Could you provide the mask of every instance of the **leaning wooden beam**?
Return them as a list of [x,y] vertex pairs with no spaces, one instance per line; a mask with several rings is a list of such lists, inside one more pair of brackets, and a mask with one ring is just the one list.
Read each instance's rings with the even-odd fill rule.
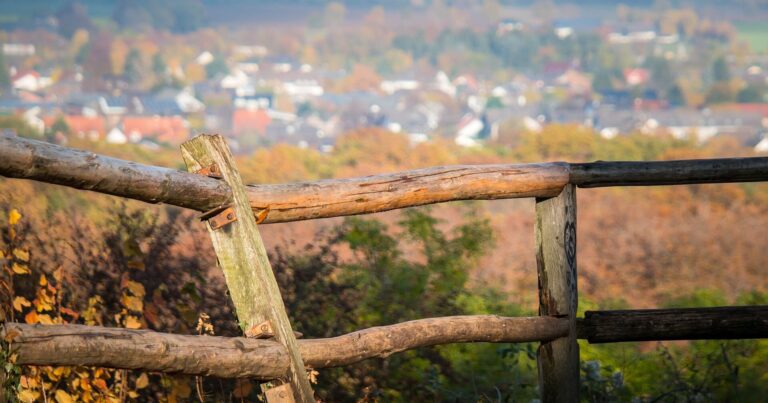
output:
[[615,186],[642,186],[711,183],[768,181],[768,157],[754,157],[752,158],[736,158],[693,160],[655,161],[601,161],[589,163],[580,163],[570,164],[571,173],[570,182],[584,188]]
[[[247,191],[251,206],[257,213],[267,209],[265,223],[271,223],[369,213],[449,201],[476,199],[497,199],[527,197],[546,197],[558,194],[568,180],[568,168],[566,163],[546,163],[542,164],[520,164],[437,167],[347,179],[324,180],[301,183],[247,186]],[[24,138],[0,136],[0,176],[30,179],[155,203],[165,203],[201,211],[206,211],[232,201],[227,184],[214,179],[166,168],[144,165]]]
[[[6,323],[0,333],[1,338],[10,342],[11,353],[16,355],[16,363],[22,365],[85,365],[232,378],[245,377],[266,380],[284,376],[288,370],[289,361],[285,348],[275,341],[258,339],[176,335],[151,331],[74,325],[34,325]],[[411,321],[393,325],[370,328],[334,338],[298,340],[300,352],[306,365],[313,368],[321,368],[345,365],[375,357],[385,357],[398,352],[416,348],[451,343],[480,342],[527,342],[552,340],[568,333],[568,322],[563,319],[544,317],[529,317],[513,318],[488,315],[433,318]]]
[[635,341],[717,339],[737,339],[768,338],[768,306],[743,306],[735,307],[631,310],[603,311],[586,311],[585,318],[580,321],[578,330],[579,338],[587,339],[590,343],[601,343]]
[[[206,222],[219,265],[223,270],[229,293],[235,307],[237,317],[247,336],[266,338],[272,337],[284,347],[289,358],[289,369],[287,373],[286,394],[292,393],[296,402],[307,403],[316,402],[288,315],[245,191],[240,175],[225,139],[221,136],[204,134],[185,142],[181,147],[182,155],[190,172],[199,172],[206,169],[227,182],[231,190],[233,202],[231,206],[218,213],[221,223],[213,216]],[[272,397],[264,385],[268,403],[285,400]]]

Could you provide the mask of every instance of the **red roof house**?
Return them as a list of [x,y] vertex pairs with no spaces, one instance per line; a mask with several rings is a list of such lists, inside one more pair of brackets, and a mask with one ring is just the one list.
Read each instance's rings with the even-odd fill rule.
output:
[[189,131],[184,120],[180,117],[176,116],[171,117],[159,116],[145,117],[147,116],[125,116],[122,121],[123,131],[128,137],[130,141],[135,142],[147,137],[152,138],[157,141],[177,145],[187,140],[189,136]]
[[247,133],[253,133],[264,134],[268,125],[271,123],[272,119],[266,110],[262,109],[256,109],[238,108],[233,112],[232,121],[232,125],[233,135],[238,136]]
[[[69,128],[71,133],[79,138],[88,138],[89,140],[96,141],[103,137],[106,132],[106,122],[104,118],[99,116],[92,117],[77,115],[65,115],[63,118]],[[51,116],[44,118],[45,127],[52,127],[58,118],[57,116]]]

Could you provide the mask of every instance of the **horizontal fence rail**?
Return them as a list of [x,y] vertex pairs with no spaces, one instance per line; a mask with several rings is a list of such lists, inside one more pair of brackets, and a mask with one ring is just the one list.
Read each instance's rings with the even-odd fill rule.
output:
[[579,337],[587,340],[591,343],[603,343],[633,341],[676,340],[719,339],[748,339],[768,337],[768,306],[735,306],[733,307],[639,310],[627,310],[587,312],[578,329]]
[[[449,201],[533,197],[556,197],[568,182],[583,187],[661,185],[733,182],[768,181],[768,157],[646,162],[620,162],[512,164],[437,167],[364,177],[284,184],[251,185],[246,188],[251,207],[256,212],[266,213],[264,223],[272,223],[370,213]],[[208,177],[166,168],[145,165],[24,138],[0,136],[0,175],[11,178],[25,178],[154,203],[164,203],[201,211],[206,211],[231,202],[231,192],[226,183]]]
[[648,186],[717,183],[751,182],[768,180],[768,158],[762,157],[753,157],[749,158],[736,158],[714,159],[659,161],[602,161],[587,163],[570,163],[570,182],[582,188],[587,188],[617,186]]
[[[247,377],[267,380],[284,376],[288,370],[289,360],[286,349],[276,341],[238,337],[192,336],[161,333],[152,331],[77,325],[35,325],[5,323],[1,336],[11,344],[11,352],[17,355],[16,364],[33,365],[96,366],[224,377]],[[375,327],[332,338],[299,340],[299,349],[305,365],[315,369],[345,365],[375,357],[386,357],[392,354],[415,348],[451,343],[480,342],[529,342],[554,339],[568,334],[568,323],[565,319],[546,317],[523,317],[513,318],[490,315],[460,316],[424,319],[386,326]]]
[[[229,378],[246,377],[263,380],[274,379],[285,375],[290,361],[285,348],[276,341],[237,337],[179,335],[143,330],[76,325],[36,325],[5,323],[0,336],[11,344],[11,354],[16,354],[16,364],[29,365],[98,366]],[[299,348],[306,365],[315,369],[346,365],[376,357],[383,358],[395,353],[417,348],[452,343],[483,342],[547,342],[567,335],[569,331],[568,319],[549,317],[502,317],[491,315],[480,315],[422,319],[386,326],[375,327],[332,338],[298,340]],[[703,339],[743,339],[768,337],[768,306],[602,311],[587,311],[584,318],[578,320],[577,336],[591,343],[662,340]]]

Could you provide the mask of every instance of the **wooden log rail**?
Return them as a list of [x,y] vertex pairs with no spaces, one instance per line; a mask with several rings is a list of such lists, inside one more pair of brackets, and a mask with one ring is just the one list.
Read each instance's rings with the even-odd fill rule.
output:
[[[264,223],[272,223],[369,213],[442,202],[475,199],[499,199],[529,197],[547,198],[557,196],[567,183],[583,187],[669,185],[708,183],[768,181],[768,157],[646,162],[601,162],[570,164],[562,162],[523,164],[478,165],[437,167],[355,178],[284,184],[251,185],[247,187],[247,196],[254,212],[268,211]],[[215,179],[167,168],[149,166],[28,139],[0,135],[0,175],[11,178],[25,178],[155,203],[163,203],[205,211],[231,202],[231,192],[226,183]]]
[[[287,350],[278,341],[237,337],[189,336],[138,330],[77,325],[34,325],[6,323],[0,335],[10,344],[11,353],[17,355],[16,363],[21,365],[96,366],[222,377],[226,378],[243,377],[267,380],[283,377],[290,367]],[[527,342],[552,340],[568,334],[568,322],[562,319],[547,317],[528,317],[512,318],[489,315],[460,316],[424,319],[386,326],[375,327],[332,338],[298,340],[299,350],[305,364],[313,369],[345,365],[374,357],[385,357],[405,350],[448,343],[473,342]]]
[[[0,336],[9,341],[18,365],[97,366],[230,378],[245,377],[266,380],[283,376],[288,370],[289,360],[285,348],[276,341],[237,337],[189,336],[149,331],[76,325],[33,325],[6,322]],[[346,365],[370,358],[387,356],[410,349],[449,343],[482,342],[548,342],[569,334],[569,319],[548,317],[529,317],[513,318],[482,315],[431,318],[372,328],[333,338],[298,340],[300,351],[306,365],[315,369]],[[578,320],[577,337],[593,343],[655,340],[706,339],[743,339],[768,337],[768,306],[700,308],[585,312],[585,318]]]

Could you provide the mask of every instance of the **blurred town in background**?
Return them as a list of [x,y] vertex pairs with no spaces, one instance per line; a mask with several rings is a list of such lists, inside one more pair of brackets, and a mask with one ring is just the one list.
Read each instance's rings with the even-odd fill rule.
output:
[[520,131],[536,132],[551,124],[574,124],[594,130],[606,139],[637,132],[652,136],[663,132],[704,143],[718,136],[734,136],[739,142],[760,152],[768,152],[768,29],[766,8],[759,1],[633,2],[476,1],[312,2],[285,3],[237,0],[108,1],[100,0],[60,1],[26,1],[0,4],[0,114],[20,117],[33,130],[62,145],[72,137],[117,144],[136,143],[151,149],[177,145],[199,132],[223,133],[239,153],[279,143],[331,152],[339,135],[361,127],[379,127],[407,137],[411,144],[446,138],[465,148],[490,142],[513,143]]

